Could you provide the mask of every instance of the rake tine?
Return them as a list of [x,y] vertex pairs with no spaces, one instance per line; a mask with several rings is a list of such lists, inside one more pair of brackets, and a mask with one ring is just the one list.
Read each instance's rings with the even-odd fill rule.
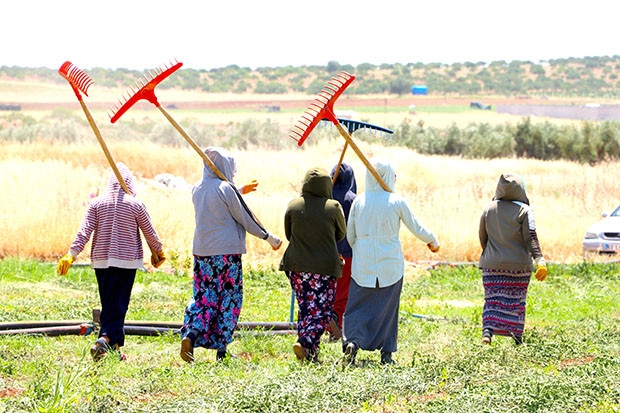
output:
[[63,77],[69,82],[77,98],[96,137],[99,142],[110,165],[118,181],[125,193],[130,194],[130,193],[120,173],[94,120],[90,112],[80,94],[80,90],[87,96],[86,90],[95,82],[86,73],[72,64],[71,62],[67,61],[60,68],[58,72]]

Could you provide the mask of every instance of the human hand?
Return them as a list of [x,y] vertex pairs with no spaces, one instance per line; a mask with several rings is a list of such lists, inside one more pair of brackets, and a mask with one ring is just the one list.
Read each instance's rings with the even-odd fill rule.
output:
[[274,251],[279,249],[281,247],[282,243],[282,241],[276,236],[270,233],[266,239],[267,241],[271,246]]
[[535,261],[536,268],[534,276],[539,281],[544,281],[546,278],[548,273],[545,260],[543,256],[536,258]]
[[163,251],[152,251],[151,260],[151,264],[156,268],[160,267],[166,259],[165,255]]
[[255,191],[258,184],[258,181],[256,180],[252,180],[251,182],[243,186],[240,191],[241,193],[242,194],[246,194]]
[[58,261],[57,270],[58,274],[62,276],[66,275],[69,269],[74,261],[74,257],[69,253],[67,253]]
[[432,243],[428,243],[427,246],[430,251],[434,253],[436,253],[440,250],[440,246],[439,245],[437,242],[430,242]]
[[537,268],[535,273],[535,277],[537,280],[542,282],[546,279],[548,272],[545,262],[541,264],[537,264]]

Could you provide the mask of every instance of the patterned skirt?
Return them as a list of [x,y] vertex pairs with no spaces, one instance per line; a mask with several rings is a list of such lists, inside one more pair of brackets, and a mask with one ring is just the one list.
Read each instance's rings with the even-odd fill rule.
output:
[[523,334],[526,311],[526,298],[531,276],[531,271],[516,271],[500,270],[484,268],[482,274],[484,289],[484,303],[482,315],[482,323],[483,329],[490,329],[494,335],[510,336],[521,340]]
[[336,294],[336,278],[326,275],[303,272],[287,271],[286,274],[289,280],[297,301],[298,307],[298,341],[304,347],[311,350],[315,354],[319,348],[321,338],[325,331],[332,317],[333,311],[333,306]]
[[223,349],[233,341],[233,334],[237,325],[242,305],[243,293],[242,264],[240,254],[230,254],[202,257],[194,255],[194,272],[193,295],[185,310],[184,324],[181,330],[181,337],[186,337],[191,331],[196,337],[193,347],[203,347],[209,349]]

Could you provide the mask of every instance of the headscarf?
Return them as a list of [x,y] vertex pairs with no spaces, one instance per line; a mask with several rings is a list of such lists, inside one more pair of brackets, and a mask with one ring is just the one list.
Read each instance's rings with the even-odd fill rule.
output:
[[[391,164],[387,161],[382,159],[374,158],[371,162],[378,174],[382,179],[391,191],[394,191],[395,186],[396,176],[395,171]],[[384,190],[379,183],[368,169],[366,172],[366,191],[384,191]]]
[[529,200],[526,194],[525,185],[522,177],[513,173],[503,173],[499,179],[493,200],[518,201],[529,205]]
[[[127,188],[132,196],[136,197],[136,182],[134,177],[129,168],[125,164],[121,162],[117,162],[116,166]],[[108,180],[106,187],[105,192],[113,194],[118,193],[119,190],[124,192],[121,185],[118,180],[114,171],[111,171]]]

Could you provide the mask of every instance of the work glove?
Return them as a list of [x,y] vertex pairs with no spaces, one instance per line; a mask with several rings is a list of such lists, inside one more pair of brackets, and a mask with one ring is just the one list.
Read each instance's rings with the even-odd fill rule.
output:
[[436,242],[430,242],[432,243],[428,243],[427,246],[430,251],[434,253],[436,253],[439,251],[440,247],[438,243]]
[[255,191],[258,184],[258,181],[256,180],[252,180],[251,182],[243,186],[240,191],[241,193],[242,194],[246,194]]
[[267,239],[266,238],[267,241],[271,246],[274,251],[279,249],[281,247],[282,243],[280,239],[276,236],[270,233],[269,232]]
[[151,260],[151,264],[156,268],[160,267],[166,259],[165,255],[163,251],[152,251]]
[[542,258],[537,259],[536,262],[536,267],[535,278],[539,281],[543,281],[546,279],[548,272],[544,258],[540,257]]
[[66,275],[69,269],[74,261],[74,257],[69,253],[67,253],[58,261],[57,270],[58,274],[62,276]]

